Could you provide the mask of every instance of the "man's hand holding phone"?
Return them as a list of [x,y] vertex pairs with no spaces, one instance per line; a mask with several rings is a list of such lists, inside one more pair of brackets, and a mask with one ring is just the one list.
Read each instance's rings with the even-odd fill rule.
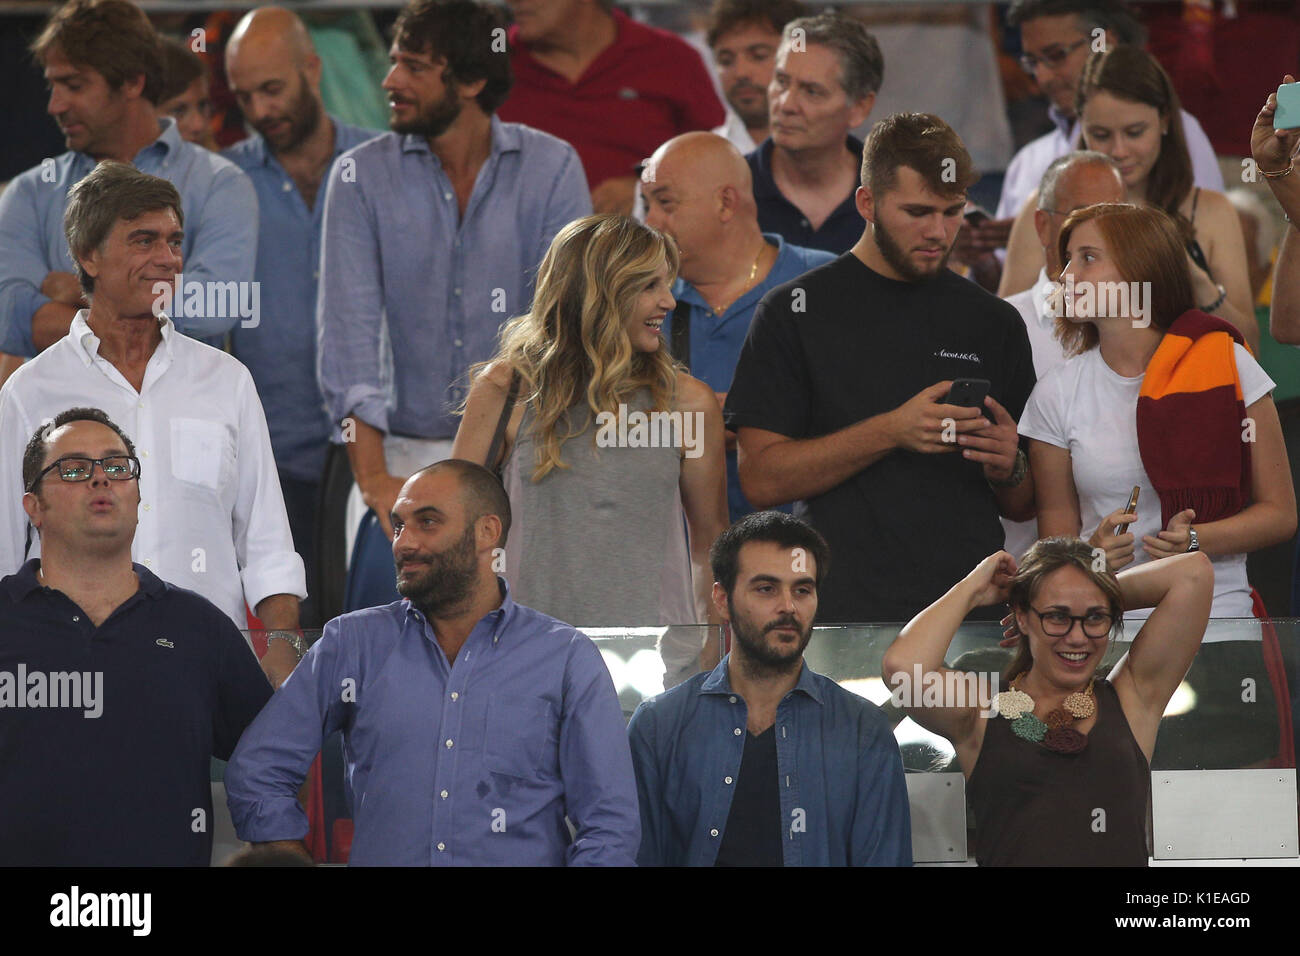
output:
[[1135,539],[1134,534],[1126,530],[1128,525],[1136,521],[1137,515],[1136,510],[1129,511],[1121,509],[1107,516],[1089,538],[1089,544],[1095,548],[1100,548],[1105,550],[1108,568],[1112,572],[1116,572],[1134,561]]
[[924,389],[910,400],[890,413],[893,443],[896,447],[927,454],[951,452],[961,447],[958,443],[959,436],[978,432],[992,425],[976,407],[965,407],[944,403],[954,383],[943,381]]
[[963,448],[963,457],[982,464],[986,478],[992,481],[1006,481],[1014,471],[1019,444],[1017,424],[1005,409],[991,395],[984,398],[984,405],[991,414],[992,423],[958,438],[958,442]]

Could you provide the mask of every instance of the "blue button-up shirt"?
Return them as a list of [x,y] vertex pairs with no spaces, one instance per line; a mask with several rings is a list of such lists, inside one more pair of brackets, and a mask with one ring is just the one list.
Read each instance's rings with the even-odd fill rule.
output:
[[[467,393],[467,367],[494,354],[500,324],[530,307],[535,272],[554,235],[566,224],[591,212],[590,199],[578,154],[566,142],[521,124],[504,123],[494,116],[491,122],[491,152],[478,175],[462,219],[454,187],[424,137],[389,133],[347,152],[334,163],[327,186],[318,307],[320,383],[334,423],[352,415],[385,432],[430,439],[454,438],[460,419],[452,412]],[[381,345],[382,327],[387,330],[387,345]]]
[[[245,172],[255,188],[261,216],[255,277],[260,286],[261,323],[233,328],[232,352],[251,372],[264,408],[278,469],[291,478],[313,482],[321,478],[331,427],[316,377],[316,300],[324,203],[322,190],[311,209],[262,136],[255,134],[221,153]],[[333,158],[381,133],[344,124],[331,116],[335,132]]]
[[[183,271],[185,285],[252,281],[258,236],[258,208],[254,189],[246,176],[232,162],[180,138],[174,119],[162,118],[158,138],[138,153],[132,162],[140,171],[170,180],[180,193],[184,216]],[[34,312],[52,300],[39,291],[45,278],[51,271],[77,272],[65,237],[63,219],[69,190],[93,169],[97,160],[85,153],[69,151],[21,174],[0,194],[0,351],[30,357],[36,354],[31,325]],[[217,314],[207,315],[203,304],[187,305],[184,316],[175,319],[179,330],[214,345],[242,318],[225,295],[211,297]]]
[[[772,174],[771,163],[774,142],[769,138],[745,157],[750,167],[760,227],[764,232],[779,233],[788,241],[800,246],[828,251],[836,255],[847,252],[863,235],[865,223],[856,207],[855,192],[851,191],[818,228],[814,230],[804,213],[780,192]],[[862,141],[848,136],[845,146],[861,161],[864,146]]]
[[[785,825],[782,842],[785,866],[911,866],[910,812],[900,754],[887,718],[876,706],[803,665],[797,684],[778,706],[775,726],[781,815]],[[636,775],[642,825],[639,865],[713,866],[723,838],[741,766],[747,722],[747,704],[729,685],[729,655],[710,674],[700,674],[667,692],[642,703],[628,726]]]
[[[715,392],[724,393],[729,390],[742,347],[757,305],[767,291],[835,258],[831,253],[789,244],[777,233],[763,234],[769,243],[777,246],[777,257],[767,276],[733,303],[719,317],[693,284],[679,277],[672,288],[674,297],[689,307],[690,329],[690,370],[692,375],[708,384]],[[726,454],[730,520],[734,522],[754,510],[740,488],[736,451],[730,450]],[[663,333],[665,342],[671,342],[674,313],[669,313],[665,320]]]
[[[308,830],[296,792],[325,735],[340,729],[356,818],[350,861],[358,865],[633,865],[639,836],[635,785],[621,708],[606,665],[592,642],[572,627],[512,601],[502,580],[502,604],[478,622],[450,665],[426,619],[406,600],[337,617],[243,736],[225,774],[229,804],[238,835],[248,841],[300,839]],[[566,813],[577,830],[572,840],[565,822]]]

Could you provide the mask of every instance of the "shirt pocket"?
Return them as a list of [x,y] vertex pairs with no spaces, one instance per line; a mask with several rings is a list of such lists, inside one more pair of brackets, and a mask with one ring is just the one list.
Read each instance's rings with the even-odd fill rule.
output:
[[521,698],[509,695],[493,695],[490,701],[487,718],[487,736],[484,749],[486,769],[492,773],[527,779],[556,775],[558,755],[558,720],[550,702],[539,698]]
[[179,481],[217,491],[226,485],[233,470],[234,451],[225,426],[218,422],[189,418],[172,418],[170,422],[171,442],[171,464],[172,476]]

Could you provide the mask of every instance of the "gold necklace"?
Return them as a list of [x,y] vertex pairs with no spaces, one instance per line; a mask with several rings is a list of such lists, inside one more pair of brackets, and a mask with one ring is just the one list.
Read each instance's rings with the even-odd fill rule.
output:
[[759,264],[763,256],[767,249],[768,244],[763,240],[762,247],[753,262],[749,276],[745,285],[737,295],[721,309],[715,309],[713,313],[717,316],[721,316],[752,287],[756,277]]

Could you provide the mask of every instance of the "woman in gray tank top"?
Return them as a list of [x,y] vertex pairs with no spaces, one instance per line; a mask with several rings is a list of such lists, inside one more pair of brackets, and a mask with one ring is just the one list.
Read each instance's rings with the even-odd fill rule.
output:
[[[1079,538],[1057,537],[1038,541],[1025,555],[1021,567],[1005,550],[990,556],[936,602],[912,619],[886,653],[882,674],[916,723],[951,740],[968,783],[976,821],[976,860],[982,865],[1146,865],[1151,758],[1162,713],[1195,656],[1209,619],[1214,572],[1208,558],[1200,551],[1173,556],[1115,574],[1094,570],[1093,548]],[[1019,649],[1001,684],[955,679],[942,663],[957,629],[971,609],[1005,602],[1012,606]],[[1095,675],[1125,609],[1155,607],[1126,653],[1103,680]],[[1106,808],[1106,826],[1096,827],[1097,807]]]
[[497,357],[476,368],[452,456],[500,467],[514,515],[502,558],[515,600],[577,626],[657,626],[713,620],[708,548],[726,525],[724,433],[720,408],[711,389],[674,364],[660,333],[664,318],[676,304],[670,292],[679,260],[673,240],[625,216],[588,216],[558,232],[540,266],[532,310],[505,325]]

